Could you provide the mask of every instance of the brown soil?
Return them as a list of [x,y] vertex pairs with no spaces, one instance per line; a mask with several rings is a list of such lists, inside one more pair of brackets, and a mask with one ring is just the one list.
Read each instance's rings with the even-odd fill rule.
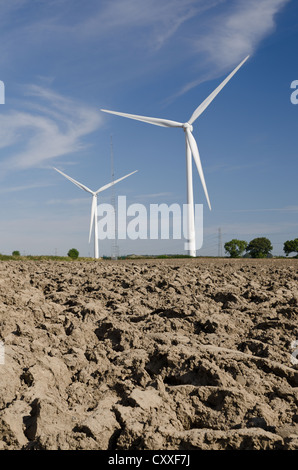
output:
[[293,362],[291,344],[298,339],[298,260],[269,260],[185,259],[184,260],[108,261],[89,262],[13,261],[0,263],[0,337],[5,347],[5,361],[0,366],[0,450],[42,449],[49,450],[142,450],[238,449],[298,450],[298,367]]

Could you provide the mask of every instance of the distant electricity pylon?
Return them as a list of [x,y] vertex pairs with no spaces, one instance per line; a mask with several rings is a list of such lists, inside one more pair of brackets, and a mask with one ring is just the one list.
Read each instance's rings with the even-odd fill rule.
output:
[[[115,237],[113,241],[112,239],[112,249],[111,258],[117,260],[119,256],[119,248],[117,243],[118,237],[118,232],[117,227],[115,224]],[[114,154],[113,149],[112,134],[110,138],[111,156],[111,171],[112,183],[114,180]],[[114,184],[111,189],[112,193],[111,194],[111,202],[113,209],[114,207],[115,223],[116,225],[117,223],[115,197],[115,195]]]
[[223,256],[222,243],[222,237],[221,228],[219,228],[218,231],[218,257],[222,257]]

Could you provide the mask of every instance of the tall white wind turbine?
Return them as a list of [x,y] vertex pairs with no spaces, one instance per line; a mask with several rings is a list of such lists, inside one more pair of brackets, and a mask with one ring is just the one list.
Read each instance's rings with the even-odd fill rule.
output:
[[124,179],[133,174],[139,170],[137,170],[122,177],[112,182],[101,187],[97,191],[93,191],[86,186],[77,181],[56,168],[54,169],[80,188],[92,195],[91,216],[90,222],[89,237],[89,243],[90,243],[93,224],[94,222],[94,258],[98,259],[99,256],[98,251],[98,235],[97,214],[97,195],[101,192],[105,190]]
[[192,161],[191,156],[193,156],[201,181],[209,208],[211,211],[211,206],[208,194],[197,144],[192,133],[193,129],[192,125],[196,120],[205,110],[217,95],[240,68],[245,63],[249,56],[247,56],[226,78],[195,110],[190,118],[187,122],[183,123],[170,120],[136,115],[101,109],[101,111],[141,121],[159,126],[173,128],[181,128],[185,131],[186,149],[186,160],[187,182],[188,223],[189,252],[190,256],[196,256],[195,232],[194,211],[193,185],[192,180]]

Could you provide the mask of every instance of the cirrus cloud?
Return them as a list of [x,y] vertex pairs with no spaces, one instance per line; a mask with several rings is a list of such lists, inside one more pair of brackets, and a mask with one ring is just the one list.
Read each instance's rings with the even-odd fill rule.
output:
[[0,115],[0,155],[10,155],[3,158],[0,165],[2,170],[17,170],[35,167],[41,167],[57,157],[73,153],[85,148],[84,137],[90,134],[100,127],[102,119],[98,111],[90,107],[58,94],[48,89],[36,86],[31,86],[26,88],[26,94],[30,97],[30,101],[22,104],[22,109],[12,109],[4,115]]

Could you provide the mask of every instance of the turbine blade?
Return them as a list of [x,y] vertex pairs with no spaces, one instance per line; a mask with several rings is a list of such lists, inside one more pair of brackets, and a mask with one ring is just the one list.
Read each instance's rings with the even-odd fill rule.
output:
[[[97,202],[97,199],[95,195],[94,194],[92,198],[91,213],[90,223],[89,236],[89,243],[90,243],[93,226],[93,222],[95,217],[95,206]],[[95,222],[96,224],[96,221]]]
[[55,170],[61,174],[66,178],[79,187],[79,188],[84,190],[92,194],[94,193],[93,191],[86,186],[80,183],[71,177],[67,175],[61,171],[56,168],[54,168]]
[[137,170],[124,176],[110,183],[105,185],[97,190],[95,193],[96,194],[105,190],[117,183],[131,175],[137,172],[139,170]]
[[246,61],[249,57],[250,56],[247,56],[226,78],[195,110],[188,122],[191,124],[198,118],[209,105],[217,95],[233,76],[240,68]]
[[105,109],[101,109],[101,111],[108,113],[117,115],[137,120],[155,125],[163,127],[182,127],[183,124],[179,122],[175,121],[157,118],[142,116],[124,113],[106,110]]
[[191,150],[193,157],[195,161],[196,165],[201,181],[207,201],[210,210],[211,210],[211,206],[205,181],[199,153],[198,149],[197,144],[192,134],[189,129],[186,129],[186,134],[187,140]]

